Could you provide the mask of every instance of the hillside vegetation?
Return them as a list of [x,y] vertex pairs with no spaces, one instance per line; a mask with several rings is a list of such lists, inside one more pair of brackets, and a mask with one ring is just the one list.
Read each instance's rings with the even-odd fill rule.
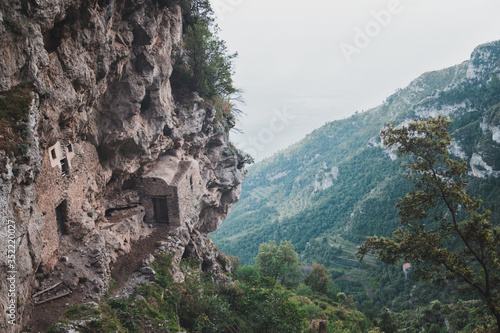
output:
[[401,267],[391,268],[370,257],[360,264],[355,254],[357,248],[369,235],[390,236],[399,224],[398,212],[394,205],[411,189],[411,183],[403,177],[402,159],[397,158],[395,152],[382,146],[379,134],[386,124],[403,125],[414,121],[442,115],[453,121],[449,129],[453,139],[449,151],[452,157],[465,159],[469,166],[465,177],[467,194],[483,199],[483,207],[492,211],[491,220],[495,226],[500,223],[500,211],[498,203],[500,196],[500,41],[476,47],[470,60],[453,67],[424,74],[386,99],[382,105],[346,119],[328,123],[308,135],[302,140],[270,158],[251,167],[239,202],[234,206],[230,215],[212,236],[220,251],[237,256],[245,263],[252,263],[260,244],[269,240],[281,241],[288,240],[294,244],[302,261],[322,263],[330,270],[338,287],[355,297],[360,306],[371,298],[377,308],[388,307],[398,311],[428,304],[435,299],[454,300],[454,296],[446,296],[446,288],[439,290],[406,280]]

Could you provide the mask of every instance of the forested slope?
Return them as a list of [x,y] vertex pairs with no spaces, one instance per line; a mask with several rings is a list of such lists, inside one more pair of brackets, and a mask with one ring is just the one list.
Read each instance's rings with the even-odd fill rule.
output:
[[[390,235],[399,222],[395,204],[410,188],[410,184],[402,177],[401,160],[381,144],[378,134],[386,123],[406,124],[412,120],[444,115],[453,120],[450,130],[454,139],[450,153],[457,158],[464,158],[469,164],[468,191],[484,200],[484,206],[493,211],[492,222],[500,221],[498,203],[500,196],[500,111],[500,41],[476,47],[470,60],[453,67],[424,74],[386,99],[382,105],[343,120],[331,122],[312,132],[302,140],[270,158],[251,167],[243,187],[241,199],[213,237],[220,250],[239,257],[245,264],[253,261],[260,243],[270,240],[291,240],[304,261],[320,261],[341,272],[359,265],[352,252],[337,251],[343,242],[354,247],[370,235]],[[318,256],[318,253],[331,253],[328,260]],[[311,249],[320,246],[321,251]]]

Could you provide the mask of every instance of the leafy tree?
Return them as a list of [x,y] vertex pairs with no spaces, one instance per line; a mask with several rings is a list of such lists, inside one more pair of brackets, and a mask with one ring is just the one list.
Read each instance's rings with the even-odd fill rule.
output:
[[255,259],[256,263],[263,275],[273,278],[282,285],[294,282],[298,277],[299,273],[298,264],[298,256],[293,245],[290,241],[282,241],[279,246],[273,240],[266,243],[260,244],[258,253]]
[[440,333],[441,331],[441,329],[439,325],[435,323],[434,323],[430,326],[429,333]]
[[237,270],[241,268],[241,260],[237,257],[232,255],[228,255],[230,256],[227,256],[231,264],[231,275],[232,273],[233,277]]
[[[229,131],[235,124],[234,116],[244,113],[235,102],[242,102],[240,91],[234,87],[232,77],[233,73],[233,59],[237,57],[237,53],[229,54],[225,42],[217,36],[219,30],[218,26],[213,24],[213,13],[209,0],[157,0],[161,7],[176,5],[180,5],[183,15],[183,43],[174,47],[172,51],[172,57],[174,61],[173,69],[170,80],[174,97],[179,101],[189,101],[193,96],[193,92],[197,92],[205,101],[205,106],[209,106],[216,111],[215,117],[217,122],[224,125],[225,130]],[[253,162],[249,155],[238,152],[238,168]]]
[[310,298],[310,299],[314,297],[314,293],[312,289],[308,286],[303,283],[300,283],[297,288],[296,293],[298,296],[302,296]]
[[369,252],[378,254],[379,258],[386,263],[395,264],[400,260],[410,261],[416,270],[414,276],[426,281],[441,284],[452,280],[460,291],[474,292],[479,295],[495,318],[500,333],[500,228],[492,226],[489,220],[490,211],[480,212],[481,201],[469,196],[465,191],[465,184],[461,177],[467,172],[466,162],[452,160],[447,154],[451,139],[447,131],[450,122],[439,116],[439,118],[413,122],[406,127],[397,128],[391,124],[380,134],[386,146],[396,148],[399,156],[408,158],[405,176],[413,181],[414,187],[398,204],[402,228],[396,230],[391,238],[373,236],[368,238],[358,252],[362,259]]
[[304,281],[306,285],[310,286],[312,290],[321,293],[325,294],[328,292],[328,288],[330,280],[329,273],[325,266],[317,263],[313,263],[311,272],[305,277]]
[[242,313],[247,314],[247,321],[251,327],[250,332],[256,332],[280,333],[283,332],[302,332],[306,324],[304,320],[305,315],[300,309],[297,303],[292,302],[289,298],[289,292],[284,289],[269,278],[256,280],[252,285],[243,284],[241,287],[244,292],[245,296],[240,302],[239,307]]
[[237,270],[235,273],[236,279],[240,280],[242,282],[246,283],[250,283],[255,280],[259,279],[261,276],[260,270],[255,266],[249,265],[245,265]]
[[363,314],[371,321],[373,321],[375,319],[376,315],[376,310],[374,306],[373,300],[371,300],[365,302],[363,308]]
[[343,292],[338,292],[336,296],[338,300],[341,304],[345,304],[347,300],[347,297],[345,293]]
[[154,0],[159,4],[160,8],[171,7],[175,5],[179,5],[181,9],[182,13],[183,23],[183,27],[191,26],[197,22],[202,21],[206,23],[211,23],[213,20],[213,16],[214,14],[210,4],[209,0]]
[[395,322],[393,317],[391,315],[387,310],[384,310],[381,314],[379,320],[379,326],[381,330],[385,333],[394,333],[398,331],[397,326]]
[[238,91],[233,87],[232,73],[232,60],[237,57],[237,53],[232,54],[228,54],[227,48],[224,41],[219,39],[216,34],[217,28],[215,26],[215,33],[211,31],[209,25],[205,22],[200,20],[187,28],[184,38],[184,47],[187,58],[187,65],[192,73],[191,77],[194,90],[198,91],[202,97],[209,97],[218,96],[225,99]]

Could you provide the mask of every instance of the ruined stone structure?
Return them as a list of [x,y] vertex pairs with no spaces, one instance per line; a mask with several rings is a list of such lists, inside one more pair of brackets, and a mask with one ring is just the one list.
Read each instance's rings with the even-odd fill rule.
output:
[[207,187],[201,176],[198,162],[191,158],[187,158],[180,160],[173,156],[163,156],[158,161],[155,166],[142,176],[141,186],[141,205],[145,207],[146,217],[146,222],[153,223],[162,223],[172,226],[180,226],[187,227],[192,230],[199,216],[199,205],[193,205],[193,203],[199,202],[199,197],[203,195],[203,189]]
[[[200,258],[200,268],[223,278],[220,256],[205,234],[216,229],[240,195],[240,184],[246,175],[237,156],[228,146],[227,128],[231,126],[230,120],[215,121],[215,111],[198,98],[183,105],[175,101],[171,92],[172,48],[181,43],[182,23],[180,8],[176,6],[164,7],[154,0],[115,1],[111,0],[58,0],[20,1],[14,0],[0,4],[0,92],[5,92],[22,83],[28,84],[34,96],[28,123],[28,151],[22,159],[0,151],[0,218],[16,221],[16,267],[17,271],[16,326],[8,325],[6,317],[0,316],[0,332],[18,332],[29,321],[35,302],[44,300],[45,294],[34,296],[37,292],[56,284],[62,293],[80,294],[84,300],[100,296],[109,285],[111,264],[121,255],[133,250],[134,241],[149,235],[157,228],[171,228],[170,236],[162,244],[164,250],[174,255],[174,267],[184,255]],[[7,252],[1,251],[0,259],[0,311],[8,301],[6,290]],[[6,225],[0,224],[0,233],[6,234]],[[175,273],[176,280],[183,279],[181,272]]]
[[[45,150],[42,160],[41,171],[36,180],[35,185],[38,205],[42,213],[43,226],[41,230],[43,238],[43,260],[39,268],[42,272],[50,272],[56,263],[60,252],[64,253],[63,246],[71,246],[72,240],[82,240],[86,234],[95,229],[95,220],[98,216],[90,202],[94,202],[99,188],[105,185],[103,178],[92,177],[92,175],[102,171],[97,154],[93,146],[86,142],[62,145],[59,142]],[[71,145],[71,152],[67,147]]]

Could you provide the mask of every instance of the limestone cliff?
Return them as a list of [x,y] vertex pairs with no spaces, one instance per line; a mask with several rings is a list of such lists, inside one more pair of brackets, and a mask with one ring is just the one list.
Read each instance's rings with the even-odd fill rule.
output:
[[182,13],[178,6],[160,6],[156,0],[16,0],[0,2],[0,91],[3,97],[20,85],[29,93],[31,104],[28,115],[19,121],[25,123],[25,139],[18,143],[16,152],[1,151],[0,212],[2,221],[0,251],[0,303],[4,313],[8,302],[8,289],[7,222],[15,223],[16,285],[16,326],[9,325],[7,316],[0,317],[0,331],[17,330],[27,322],[35,302],[40,302],[49,296],[37,292],[57,284],[60,293],[79,292],[83,298],[99,296],[106,290],[110,279],[110,267],[121,255],[133,250],[133,242],[163,228],[168,228],[170,236],[162,241],[162,246],[175,255],[175,263],[185,256],[199,257],[201,268],[221,277],[221,259],[205,233],[215,230],[237,200],[245,171],[238,155],[228,143],[227,130],[229,120],[215,121],[215,110],[198,97],[183,104],[174,101],[169,80],[172,70],[171,50],[182,40]]

